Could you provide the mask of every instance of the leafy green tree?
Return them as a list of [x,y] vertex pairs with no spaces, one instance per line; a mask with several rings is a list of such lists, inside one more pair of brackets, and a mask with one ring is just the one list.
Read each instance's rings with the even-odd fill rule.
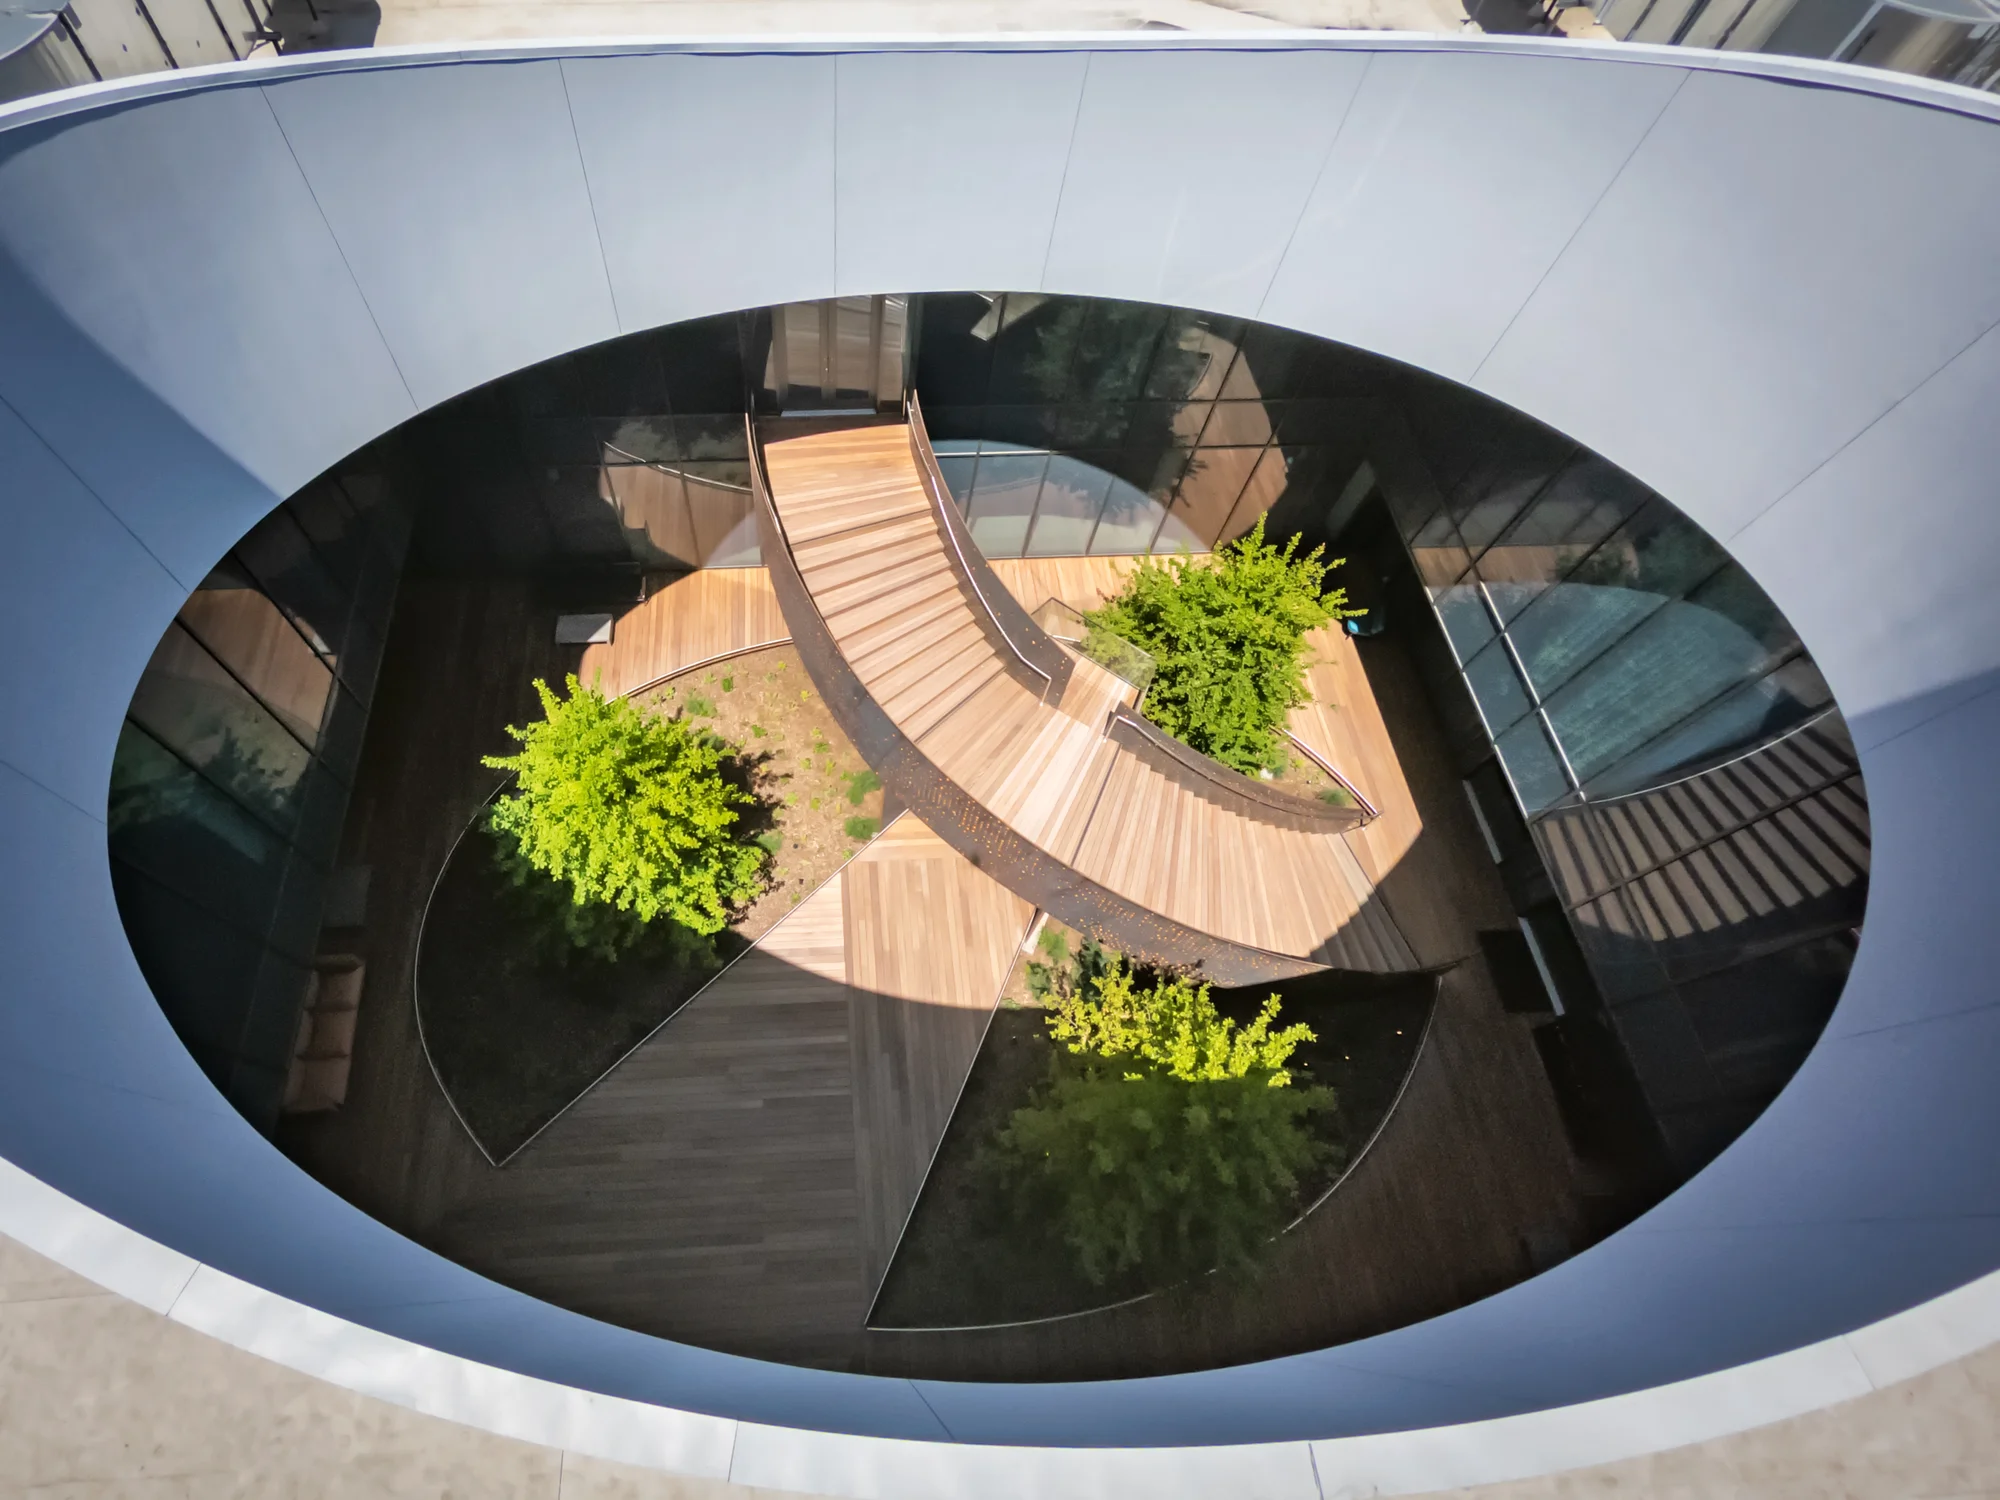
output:
[[539,874],[567,887],[570,899],[569,932],[572,942],[611,957],[632,945],[649,924],[664,919],[706,936],[724,928],[730,908],[757,894],[767,853],[737,837],[738,809],[755,800],[719,773],[727,745],[681,720],[644,713],[625,699],[613,699],[569,676],[565,698],[537,679],[544,719],[506,732],[522,747],[513,757],[486,757],[483,764],[515,774],[515,791],[495,802],[488,821],[506,867],[518,885]]
[[1292,708],[1306,701],[1304,636],[1319,625],[1363,613],[1345,608],[1345,589],[1326,589],[1325,574],[1343,561],[1321,562],[1323,547],[1296,556],[1300,538],[1294,534],[1282,548],[1266,543],[1262,517],[1251,532],[1202,561],[1186,557],[1141,562],[1121,591],[1087,619],[1149,652],[1159,664],[1142,709],[1151,721],[1193,748],[1250,775],[1283,764],[1278,732]]
[[1092,1285],[1129,1274],[1157,1287],[1216,1269],[1232,1273],[1246,1269],[1294,1212],[1300,1180],[1326,1153],[1305,1127],[1307,1116],[1333,1106],[1330,1090],[1272,1087],[1256,1074],[1190,1084],[1162,1073],[1122,1077],[1067,1066],[1059,1069],[1030,1105],[1015,1112],[997,1142],[996,1165],[1024,1220],[1050,1226]]
[[1141,1077],[1141,1070],[1189,1083],[1242,1079],[1256,1074],[1269,1087],[1285,1087],[1292,1080],[1286,1065],[1297,1046],[1315,1037],[1303,1023],[1272,1032],[1281,1004],[1276,993],[1268,997],[1254,1021],[1243,1027],[1216,1012],[1207,984],[1197,986],[1184,977],[1169,976],[1142,990],[1124,962],[1116,957],[1093,982],[1057,998],[1048,1020],[1049,1032],[1073,1054],[1098,1058],[1125,1068],[1127,1080]]
[[1331,1090],[1293,1087],[1287,1062],[1313,1031],[1301,1024],[1274,1031],[1281,1001],[1273,994],[1247,1027],[1218,1014],[1207,986],[1171,974],[1143,987],[1122,957],[1092,946],[1095,960],[1074,984],[1048,987],[1049,1032],[1063,1046],[1049,1079],[999,1136],[994,1160],[1023,1217],[1050,1225],[1092,1284],[1134,1274],[1156,1285],[1216,1269],[1241,1270],[1284,1225],[1296,1203],[1299,1181],[1326,1153],[1305,1126],[1308,1116],[1334,1107]]

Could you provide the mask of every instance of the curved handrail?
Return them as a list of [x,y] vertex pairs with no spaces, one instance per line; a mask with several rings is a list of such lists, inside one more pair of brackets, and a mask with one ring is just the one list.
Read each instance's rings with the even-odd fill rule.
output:
[[753,498],[772,584],[800,656],[827,706],[862,758],[914,813],[953,848],[1008,889],[1082,933],[1147,962],[1191,968],[1217,984],[1259,984],[1326,970],[1325,964],[1206,933],[1143,906],[1088,877],[1025,838],[946,775],[894,723],[847,662],[805,584],[768,485],[753,426],[750,464]]
[[1221,807],[1252,820],[1309,833],[1344,833],[1362,825],[1367,817],[1360,807],[1335,807],[1271,788],[1181,743],[1130,709],[1121,705],[1111,711],[1107,736],[1140,756],[1156,770],[1184,788]]
[[736,485],[702,476],[689,475],[682,469],[663,461],[646,459],[605,440],[601,447],[624,458],[631,460],[632,466],[649,468],[655,471],[679,477],[683,480],[737,493],[749,494],[751,490],[749,485]]
[[[991,631],[1021,665],[1043,681],[1042,698],[1046,699],[1066,686],[1070,668],[1069,658],[1037,627],[1009,592],[997,583],[965,529],[931,446],[917,394],[913,391],[904,399],[911,450],[933,506],[935,518],[959,564],[960,576],[967,581]],[[1047,643],[1050,664],[1046,667],[1034,660],[1029,650]]]
[[1288,742],[1317,767],[1337,782],[1355,801],[1364,814],[1364,822],[1371,821],[1380,816],[1380,812],[1370,800],[1324,756],[1288,729],[1280,731]]

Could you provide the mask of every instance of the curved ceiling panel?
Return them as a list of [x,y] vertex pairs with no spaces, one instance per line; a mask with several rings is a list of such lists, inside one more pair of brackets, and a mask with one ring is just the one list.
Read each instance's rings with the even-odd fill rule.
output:
[[[0,626],[0,1155],[85,1205],[239,1281],[415,1344],[561,1384],[761,1423],[898,1437],[1063,1445],[1237,1443],[1382,1432],[1534,1411],[1706,1374],[1834,1336],[1946,1292],[2000,1265],[2000,1031],[1992,893],[2000,811],[1990,749],[2000,735],[1996,383],[2000,384],[2000,124],[1991,98],[1833,68],[1614,48],[1314,38],[1247,47],[1210,41],[345,55],[87,90],[0,112]],[[1876,863],[1867,937],[1827,1035],[1775,1106],[1708,1169],[1640,1222],[1550,1273],[1444,1318],[1341,1348],[1228,1371],[1077,1387],[918,1385],[763,1365],[614,1330],[488,1283],[384,1229],[298,1172],[215,1095],[176,1041],[136,970],[110,894],[102,816],[116,726],[154,641],[207,566],[283,496],[412,412],[528,363],[658,322],[811,296],[994,285],[1195,304],[1366,347],[1466,382],[1567,432],[1654,486],[1735,551],[1801,630],[1848,712],[1869,781]]]

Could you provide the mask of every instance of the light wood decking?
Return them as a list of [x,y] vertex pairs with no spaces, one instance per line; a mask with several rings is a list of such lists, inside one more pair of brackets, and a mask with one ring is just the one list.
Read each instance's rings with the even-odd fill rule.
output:
[[[1282,828],[1228,811],[1105,737],[1106,716],[1128,694],[1122,682],[1080,660],[1059,700],[1050,702],[1024,683],[984,623],[976,595],[940,531],[904,425],[879,425],[773,441],[764,450],[772,497],[803,581],[843,656],[875,703],[940,771],[1029,842],[1121,897],[1206,934],[1274,953],[1344,968],[1387,971],[1417,966],[1363,867],[1341,835]],[[1013,566],[1014,588],[1104,597],[1124,568],[1108,560],[1082,560],[1067,579],[1049,564]]]
[[482,1270],[530,1290],[575,1280],[580,1260],[597,1258],[618,1273],[599,1314],[627,1322],[634,1307],[675,1336],[752,1353],[780,1347],[835,1352],[857,1335],[909,1215],[1033,913],[906,813],[527,1147],[476,1205],[451,1216],[448,1233],[479,1244]]
[[705,569],[668,579],[641,604],[615,619],[611,643],[585,647],[577,675],[586,684],[596,680],[607,695],[619,696],[717,656],[783,641],[790,635],[764,568]]

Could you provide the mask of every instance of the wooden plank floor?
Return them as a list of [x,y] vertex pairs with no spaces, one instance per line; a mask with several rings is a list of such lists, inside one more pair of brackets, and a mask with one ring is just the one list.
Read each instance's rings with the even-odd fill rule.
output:
[[[1350,968],[1389,972],[1415,966],[1362,863],[1338,835],[1305,833],[1242,817],[1157,772],[1128,750],[1104,751],[1106,713],[1124,691],[1109,675],[1080,662],[1059,703],[1047,703],[1017,678],[981,620],[977,598],[935,521],[906,427],[880,425],[772,441],[765,450],[770,489],[803,580],[844,657],[875,702],[936,767],[1021,836],[1108,889],[1191,928],[1269,951]],[[1051,559],[1012,563],[1003,576],[1026,604],[1036,594],[1091,608],[1134,566],[1131,559]]]
[[[477,757],[506,750],[501,727],[533,712],[529,679],[576,668],[580,652],[551,645],[553,617],[524,585],[411,579],[403,587],[343,846],[343,860],[373,867],[366,929],[339,942],[369,961],[349,1098],[339,1113],[287,1119],[278,1143],[313,1176],[394,1230],[501,1282],[645,1332],[793,1362],[965,1378],[1084,1378],[1216,1365],[1321,1345],[1425,1317],[1523,1274],[1521,1236],[1564,1221],[1574,1189],[1553,1106],[1526,1035],[1502,1012],[1476,953],[1475,929],[1510,917],[1410,668],[1376,671],[1398,658],[1395,643],[1366,642],[1372,684],[1407,764],[1418,838],[1381,887],[1424,964],[1455,962],[1427,1056],[1396,1123],[1356,1179],[1284,1249],[1267,1280],[1188,1307],[1160,1303],[1008,1335],[868,1335],[840,1322],[872,1293],[863,1214],[857,1130],[855,1092],[857,1040],[886,1031],[877,1015],[858,1021],[847,969],[851,884],[840,886],[840,967],[834,967],[831,920],[772,930],[778,945],[731,971],[742,1001],[659,1034],[702,1046],[705,1067],[647,1057],[655,1090],[620,1080],[593,1138],[561,1143],[574,1169],[517,1176],[537,1147],[502,1171],[489,1166],[455,1121],[418,1048],[409,993],[422,902],[452,841],[492,784]],[[754,1077],[779,1092],[800,1161],[785,1162],[774,1133],[742,1129]],[[803,1198],[780,1212],[819,1244],[794,1250],[752,1210],[789,1182]],[[775,1152],[731,1182],[695,1150],[745,1150],[756,1139]],[[714,1212],[675,1185],[669,1171],[708,1172]],[[800,1055],[786,1061],[762,1046],[780,1024]],[[747,1321],[730,1327],[704,1303],[712,1290]],[[908,965],[895,955],[857,960],[879,976]],[[952,1068],[931,1067],[928,1101],[944,1097]],[[896,1070],[896,1047],[871,1041],[882,1073]],[[914,1001],[901,1014],[945,1022]],[[703,1248],[701,1233],[727,1242],[721,1254]],[[793,1277],[818,1290],[795,1296]]]
[[616,697],[713,657],[789,639],[789,634],[765,568],[705,569],[666,580],[644,602],[614,620],[612,642],[584,648],[577,675],[585,682],[598,681],[603,691]]
[[923,823],[907,813],[848,865],[843,874],[847,973],[850,994],[854,1113],[862,1261],[870,1297],[886,1272],[1033,915],[1032,907],[974,868]]

